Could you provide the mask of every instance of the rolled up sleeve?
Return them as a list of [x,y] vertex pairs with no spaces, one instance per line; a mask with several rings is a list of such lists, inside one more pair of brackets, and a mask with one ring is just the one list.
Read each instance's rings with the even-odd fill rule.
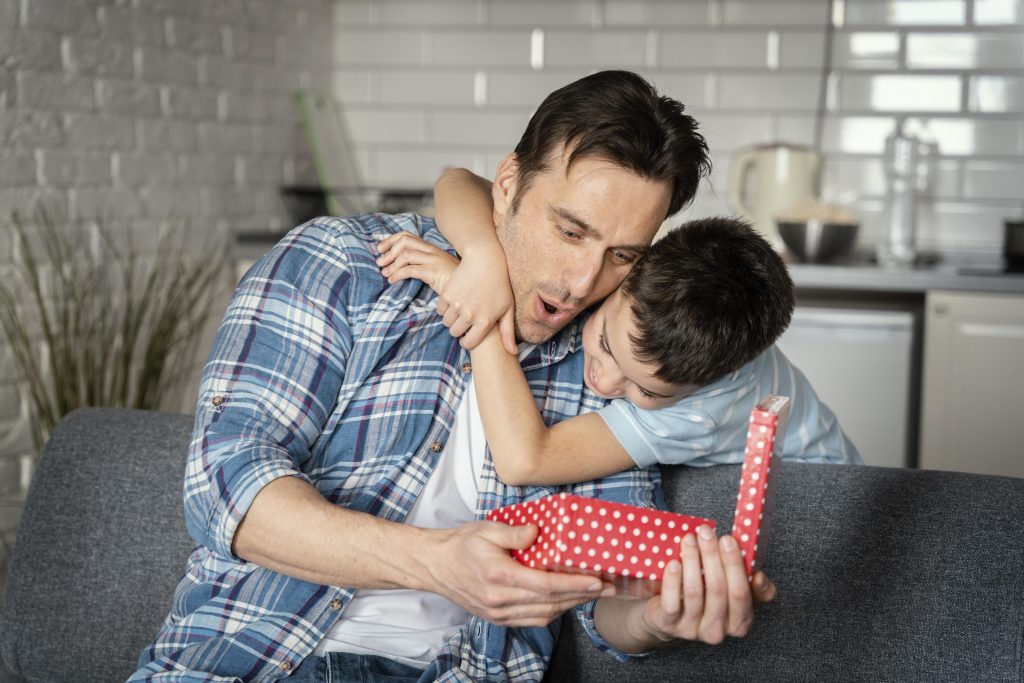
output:
[[239,284],[226,311],[204,369],[184,484],[186,526],[193,538],[223,556],[235,558],[231,548],[235,531],[258,492],[272,480],[287,476],[306,477],[302,470],[337,401],[351,344],[347,314],[350,304],[350,270],[343,250],[331,231],[314,223],[296,229],[251,268]]

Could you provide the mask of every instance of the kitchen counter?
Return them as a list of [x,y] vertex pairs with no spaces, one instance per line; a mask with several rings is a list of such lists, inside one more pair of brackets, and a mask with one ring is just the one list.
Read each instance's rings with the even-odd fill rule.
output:
[[932,290],[1024,294],[1024,273],[1003,272],[1001,261],[990,257],[947,257],[943,259],[931,259],[923,265],[901,269],[881,267],[866,257],[854,257],[847,261],[831,264],[814,264],[792,263],[787,265],[797,290],[815,290],[825,292],[859,292],[909,294],[924,294]]

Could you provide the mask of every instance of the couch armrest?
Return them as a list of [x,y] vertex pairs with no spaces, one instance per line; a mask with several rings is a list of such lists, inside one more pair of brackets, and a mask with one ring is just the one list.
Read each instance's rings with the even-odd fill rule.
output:
[[0,653],[7,669],[31,680],[94,681],[123,680],[135,669],[138,653],[151,642],[167,613],[174,588],[192,544],[183,524],[182,482],[192,419],[184,416],[127,410],[81,409],[62,419],[46,446],[28,494],[13,554],[0,629]]

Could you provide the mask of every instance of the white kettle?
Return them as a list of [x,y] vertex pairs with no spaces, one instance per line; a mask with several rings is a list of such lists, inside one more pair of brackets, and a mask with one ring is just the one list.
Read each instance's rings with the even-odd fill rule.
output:
[[733,209],[752,222],[757,229],[777,248],[781,249],[782,244],[775,221],[776,216],[804,202],[816,200],[819,194],[822,156],[810,147],[785,143],[774,143],[743,148],[734,153],[731,162],[729,190],[729,199]]

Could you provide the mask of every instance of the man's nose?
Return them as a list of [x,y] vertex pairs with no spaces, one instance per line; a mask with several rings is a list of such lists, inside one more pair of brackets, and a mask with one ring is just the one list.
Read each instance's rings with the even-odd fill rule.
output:
[[588,254],[575,259],[569,266],[565,281],[570,293],[571,298],[578,301],[592,301],[597,285],[600,280],[604,263],[603,255],[597,256]]

